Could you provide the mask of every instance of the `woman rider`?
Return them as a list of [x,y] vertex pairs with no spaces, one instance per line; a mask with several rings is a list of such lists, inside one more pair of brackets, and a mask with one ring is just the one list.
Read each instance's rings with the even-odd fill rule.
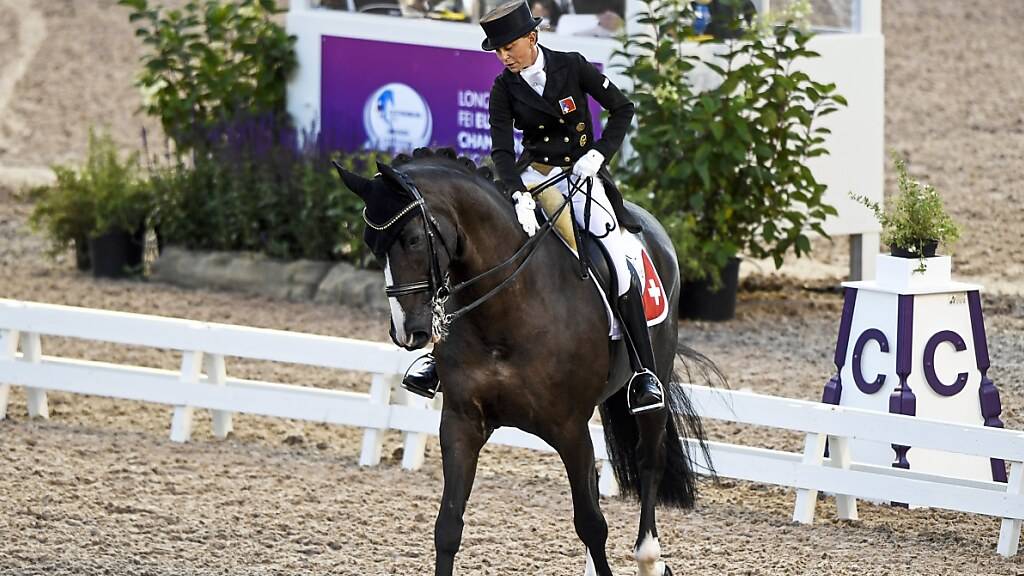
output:
[[[624,209],[622,199],[604,164],[619,149],[634,114],[634,106],[617,87],[579,53],[557,52],[538,45],[537,27],[542,20],[533,16],[527,3],[518,0],[496,7],[480,20],[486,36],[481,48],[495,53],[506,69],[494,80],[489,104],[493,161],[499,177],[517,203],[517,215],[530,235],[536,228],[529,188],[557,174],[556,170],[571,170],[572,186],[580,189],[573,197],[573,211],[579,225],[593,232],[610,256],[615,270],[617,295],[616,306],[629,340],[630,359],[634,374],[629,383],[628,400],[633,414],[664,407],[662,386],[654,373],[654,357],[637,277],[628,268],[620,224],[636,232],[640,227]],[[406,377],[405,384],[410,390],[432,397],[439,384],[432,363]],[[595,141],[587,95],[592,96],[610,115],[600,138]],[[514,147],[513,127],[523,129],[523,153],[517,162]],[[586,179],[592,180],[590,221],[585,223]],[[569,196],[570,182],[564,178],[556,186],[564,196]]]

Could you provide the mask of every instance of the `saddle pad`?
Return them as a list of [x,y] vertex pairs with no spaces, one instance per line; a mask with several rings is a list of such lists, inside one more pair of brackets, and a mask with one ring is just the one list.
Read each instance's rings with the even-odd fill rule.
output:
[[[660,324],[668,317],[668,304],[662,281],[650,257],[637,234],[623,233],[628,265],[636,272],[643,288],[641,291],[648,325],[650,327]],[[621,328],[612,308],[612,303],[598,281],[595,275],[591,274],[590,279],[601,295],[605,306],[609,321],[609,338],[618,340],[622,337]],[[572,249],[561,235],[556,235],[567,249],[578,259],[578,253]]]

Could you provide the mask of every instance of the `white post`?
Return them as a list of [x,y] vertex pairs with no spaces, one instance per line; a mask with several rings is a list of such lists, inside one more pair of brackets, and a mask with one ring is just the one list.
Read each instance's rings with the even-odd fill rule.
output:
[[[187,405],[175,406],[172,420],[170,440],[174,442],[183,443],[190,439],[192,426],[193,407]],[[181,383],[198,383],[201,373],[203,353],[199,351],[185,351],[183,356],[180,379]]]
[[[832,436],[829,440],[829,448],[832,467],[848,470],[850,469],[851,461],[849,439],[845,437],[836,437]],[[854,496],[842,494],[837,494],[836,499],[838,518],[846,520],[858,520],[857,500]]]
[[[1004,518],[1001,522],[1000,533],[996,552],[1005,557],[1011,557],[1017,554],[1021,530],[1021,520]],[[1024,485],[1024,465],[1020,462],[1012,462],[1010,468],[1006,491],[1007,494],[1018,496],[1022,493],[1022,485]]]
[[[26,387],[27,405],[28,413],[30,418],[39,417],[49,419],[48,403],[45,389]],[[22,357],[22,361],[37,364],[41,361],[41,339],[39,333],[24,333],[21,335]]]
[[[383,423],[383,428],[367,428],[364,432],[359,466],[376,466],[380,462],[384,436],[388,427],[387,423]],[[369,401],[370,405],[389,405],[391,397],[391,386],[398,384],[398,377],[395,375],[373,374]]]
[[879,253],[880,235],[876,231],[850,235],[850,281],[865,280],[874,280],[876,276],[876,257]]
[[[0,361],[9,361],[13,362],[16,358],[20,336],[18,331],[14,330],[5,330],[0,332]],[[9,398],[10,384],[0,382],[0,420],[5,420]]]
[[[402,464],[402,468],[408,470],[418,470],[423,464],[425,457],[425,449],[428,438],[427,434],[410,432],[405,434],[404,446]],[[405,405],[413,408],[428,409],[435,408],[441,397],[440,394],[432,400],[410,393],[402,389],[405,394]]]
[[853,31],[860,34],[873,35],[878,35],[882,34],[882,0],[858,0],[851,6],[853,25]]
[[605,460],[601,462],[601,467],[599,477],[599,495],[607,497],[617,496],[619,493],[619,487],[615,478],[612,466],[610,461]]
[[[209,384],[217,386],[226,386],[226,369],[224,357],[220,354],[209,354],[204,357],[204,365]],[[224,410],[211,410],[213,431],[215,438],[223,440],[233,429],[232,412]]]
[[[793,518],[794,522],[809,524],[813,523],[818,491],[814,489],[808,489],[798,488]],[[811,433],[806,436],[802,464],[807,465],[821,466],[824,459],[824,451],[827,434]]]

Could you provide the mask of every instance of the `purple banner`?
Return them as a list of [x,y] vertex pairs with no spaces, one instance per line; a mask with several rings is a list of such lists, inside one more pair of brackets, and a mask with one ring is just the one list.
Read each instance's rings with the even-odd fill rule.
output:
[[[494,78],[502,72],[503,66],[492,53],[398,43],[324,36],[322,42],[321,87],[321,132],[329,146],[349,151],[365,148],[394,151],[407,151],[420,146],[452,146],[459,152],[478,160],[489,155],[491,148],[488,107],[490,91]],[[590,108],[595,127],[595,138],[600,136],[600,106],[591,99]],[[521,133],[517,132],[516,143],[520,150]]]

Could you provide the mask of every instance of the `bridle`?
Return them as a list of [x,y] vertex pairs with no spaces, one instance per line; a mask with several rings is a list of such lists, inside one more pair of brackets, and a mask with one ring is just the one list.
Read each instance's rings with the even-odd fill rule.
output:
[[[541,241],[554,228],[554,223],[563,210],[570,204],[572,196],[580,190],[579,179],[575,184],[570,181],[570,194],[561,205],[519,249],[508,259],[474,277],[452,286],[448,273],[442,273],[437,247],[440,243],[451,263],[452,254],[444,240],[437,222],[415,184],[407,174],[392,168],[391,172],[402,189],[411,195],[414,200],[384,224],[373,223],[367,218],[365,207],[363,213],[364,222],[374,230],[383,231],[399,222],[405,215],[414,210],[419,210],[427,240],[427,247],[430,259],[428,279],[419,281],[385,286],[385,293],[390,298],[426,292],[432,295],[432,329],[434,336],[441,340],[445,338],[452,323],[490,299],[512,281],[522,270],[534,254]],[[447,304],[450,297],[515,262],[522,259],[510,275],[489,291],[472,302],[452,312],[447,312]],[[569,177],[572,172],[564,171],[532,187],[539,192]],[[586,184],[588,197],[593,183],[588,179]]]

